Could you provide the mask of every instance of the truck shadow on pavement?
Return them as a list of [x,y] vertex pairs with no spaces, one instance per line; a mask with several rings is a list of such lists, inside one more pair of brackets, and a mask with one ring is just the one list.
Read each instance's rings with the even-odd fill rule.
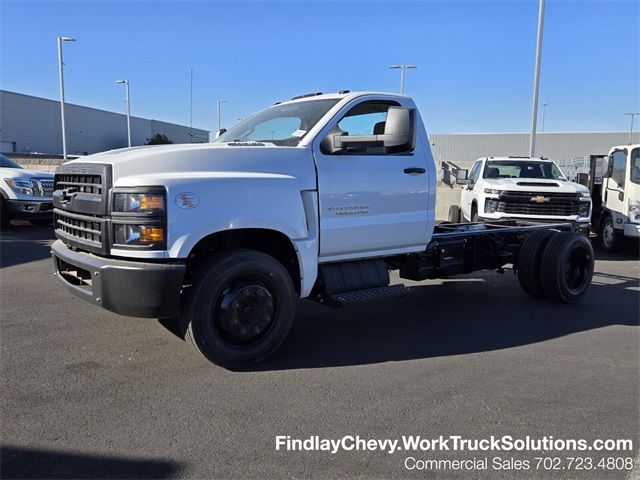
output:
[[0,268],[8,267],[25,263],[37,261],[50,257],[50,246],[55,239],[54,231],[52,226],[33,226],[29,224],[13,224],[0,232]]
[[3,479],[35,479],[40,478],[59,479],[83,478],[88,479],[111,478],[126,478],[155,479],[174,478],[183,466],[172,461],[153,459],[138,459],[119,457],[82,454],[25,448],[10,446],[0,446],[0,469]]
[[616,275],[596,275],[587,297],[577,304],[565,305],[531,298],[521,291],[515,278],[507,272],[503,277],[490,273],[479,278],[453,280],[443,284],[414,286],[405,299],[390,298],[377,300],[364,305],[354,305],[335,311],[308,301],[301,301],[293,328],[283,347],[270,359],[249,370],[261,371],[358,365],[486,352],[532,344],[584,331],[616,325],[639,326],[638,279]]

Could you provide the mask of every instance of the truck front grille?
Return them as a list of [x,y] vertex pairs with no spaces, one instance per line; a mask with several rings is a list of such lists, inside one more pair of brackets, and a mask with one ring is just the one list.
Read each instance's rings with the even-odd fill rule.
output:
[[578,215],[580,199],[580,194],[570,193],[526,192],[504,192],[500,195],[497,210],[497,211],[509,214],[526,215],[540,215],[564,217]]
[[105,233],[105,227],[106,223],[103,218],[66,212],[56,208],[54,211],[54,223],[57,236],[67,243],[73,246],[78,246],[96,253],[105,253],[105,246],[103,240]]
[[57,174],[55,177],[55,190],[59,190],[70,189],[70,191],[77,192],[95,194],[103,194],[103,188],[102,179],[101,175],[83,174]]

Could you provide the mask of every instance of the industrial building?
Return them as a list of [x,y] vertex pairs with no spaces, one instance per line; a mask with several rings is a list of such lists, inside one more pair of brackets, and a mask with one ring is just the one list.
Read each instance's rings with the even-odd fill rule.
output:
[[[4,153],[39,153],[57,155],[62,154],[60,104],[56,101],[8,91],[0,90],[0,150]],[[65,110],[67,134],[67,150],[70,155],[84,155],[127,146],[126,115],[82,106],[65,103]],[[469,168],[476,159],[483,156],[527,156],[529,149],[529,135],[525,133],[493,133],[489,134],[434,134],[429,136],[434,158],[439,167],[446,162],[462,168]],[[630,132],[546,132],[537,134],[536,155],[557,160],[564,160],[594,154],[604,154],[614,145],[627,144]],[[131,117],[132,145],[143,145],[156,133],[164,134],[175,143],[200,143],[209,141],[209,131],[138,117]],[[633,142],[640,142],[640,134],[635,133]]]
[[[14,153],[18,154],[35,153],[58,155],[62,153],[60,102],[52,100],[8,91],[0,90],[0,152],[5,153]],[[65,118],[68,155],[85,155],[127,146],[127,124],[126,115],[67,103],[65,101]],[[208,131],[151,119],[147,119],[131,116],[132,145],[144,145],[148,139],[157,133],[166,135],[174,143],[201,143],[210,141]]]
[[[490,134],[451,134],[441,135],[435,134],[429,136],[434,159],[439,164],[446,161],[462,168],[470,168],[476,159],[487,156],[528,156],[530,137],[529,133],[494,133]],[[536,151],[535,155],[559,161],[583,157],[594,154],[607,154],[612,146],[628,144],[630,132],[560,132],[538,133],[536,137]],[[640,133],[636,132],[633,137],[633,143],[640,143]]]

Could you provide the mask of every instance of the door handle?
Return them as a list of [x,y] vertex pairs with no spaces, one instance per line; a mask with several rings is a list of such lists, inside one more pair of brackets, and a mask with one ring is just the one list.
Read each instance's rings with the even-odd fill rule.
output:
[[404,171],[405,174],[423,174],[426,172],[425,168],[417,167],[408,167],[410,168],[405,168]]

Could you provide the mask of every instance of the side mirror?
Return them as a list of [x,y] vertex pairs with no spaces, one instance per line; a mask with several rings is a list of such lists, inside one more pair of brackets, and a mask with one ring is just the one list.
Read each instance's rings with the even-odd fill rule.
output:
[[613,169],[613,163],[610,156],[607,156],[603,158],[603,173],[602,178],[611,178]]
[[588,182],[589,176],[589,174],[587,173],[582,172],[577,174],[577,183],[581,184],[588,187],[589,185],[588,186],[589,180]]
[[227,129],[223,128],[218,130],[217,130],[215,134],[215,139],[219,138],[222,134],[226,133]]
[[473,182],[468,178],[468,170],[466,169],[457,169],[455,176],[456,180],[456,183],[462,185],[467,185]]
[[354,136],[346,135],[332,135],[333,143],[333,151],[356,149],[360,149],[370,147],[384,147],[387,153],[391,153],[403,151],[412,150],[413,148],[415,116],[413,109],[402,107],[392,107],[388,109],[384,132],[383,134]]

